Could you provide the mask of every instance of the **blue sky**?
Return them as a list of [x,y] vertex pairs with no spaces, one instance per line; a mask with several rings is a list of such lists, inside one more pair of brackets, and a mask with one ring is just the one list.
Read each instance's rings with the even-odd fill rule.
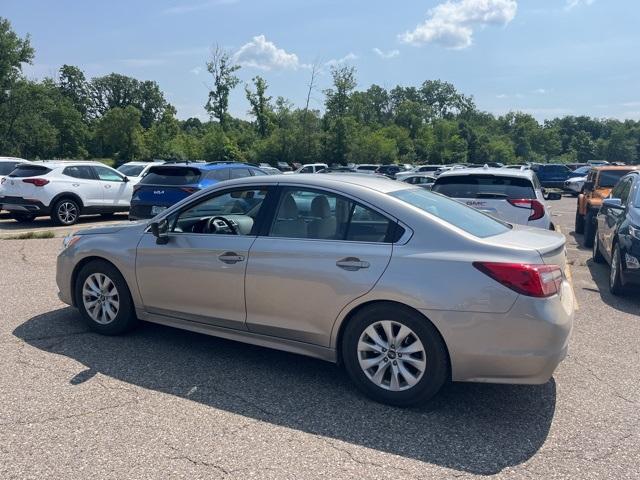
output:
[[[182,119],[193,115],[204,119],[208,79],[204,66],[212,45],[217,43],[232,52],[243,67],[238,74],[245,83],[258,73],[268,80],[271,96],[285,96],[298,105],[303,105],[312,62],[323,66],[312,106],[322,108],[322,90],[330,85],[329,65],[348,62],[357,68],[358,88],[364,89],[374,82],[388,88],[398,85],[418,85],[428,78],[450,81],[465,94],[473,95],[479,108],[499,115],[513,109],[528,112],[540,120],[568,114],[640,119],[640,6],[639,0],[448,0],[397,1],[365,0],[131,0],[87,1],[3,0],[0,15],[7,17],[21,36],[30,32],[36,52],[35,63],[24,70],[32,79],[53,75],[62,63],[77,65],[90,77],[115,72],[157,81]],[[248,107],[241,86],[231,96],[230,112],[244,118]]]

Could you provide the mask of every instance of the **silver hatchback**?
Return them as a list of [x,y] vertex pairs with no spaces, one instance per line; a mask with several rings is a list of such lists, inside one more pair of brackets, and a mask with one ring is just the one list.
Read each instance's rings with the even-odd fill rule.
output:
[[401,406],[427,401],[447,380],[531,384],[546,382],[565,355],[574,313],[573,292],[565,277],[565,238],[559,233],[507,224],[453,200],[418,187],[371,175],[284,176],[274,175],[227,181],[189,197],[150,221],[83,230],[67,238],[57,263],[57,281],[61,300],[78,308],[91,329],[106,335],[125,333],[142,320],[306,355],[342,364],[360,390],[378,401]]

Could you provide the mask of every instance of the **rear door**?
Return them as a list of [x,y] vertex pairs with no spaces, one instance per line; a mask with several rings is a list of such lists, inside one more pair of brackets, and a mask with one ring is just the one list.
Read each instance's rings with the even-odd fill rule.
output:
[[528,200],[537,199],[532,182],[528,178],[486,174],[462,174],[442,177],[438,178],[432,188],[433,191],[450,197],[502,220],[513,223],[527,225],[531,214],[531,209],[518,206],[516,200]]
[[370,291],[388,266],[392,251],[390,232],[395,228],[395,222],[373,209],[330,191],[293,187],[286,187],[281,192],[267,236],[259,236],[251,248],[246,277],[247,327],[249,331],[329,347],[332,327],[341,310],[352,301]]
[[57,189],[60,191],[74,192],[81,198],[85,207],[95,207],[103,205],[104,201],[104,194],[102,185],[92,167],[88,165],[71,165],[66,167],[62,171],[62,175],[57,181],[63,184]]
[[[626,209],[620,209],[610,208],[603,205],[598,216],[598,229],[602,229],[598,233],[604,249],[607,253],[608,258],[612,252],[613,242],[616,233],[619,226],[624,220],[627,212]],[[623,206],[627,205],[631,189],[633,182],[633,178],[629,177],[622,180],[618,183],[611,193],[611,197],[620,199]]]

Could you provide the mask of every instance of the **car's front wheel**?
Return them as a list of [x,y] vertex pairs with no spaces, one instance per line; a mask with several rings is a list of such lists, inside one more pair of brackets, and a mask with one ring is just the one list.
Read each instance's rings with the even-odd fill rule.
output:
[[118,270],[108,262],[95,260],[82,267],[76,278],[75,289],[75,302],[83,317],[91,329],[99,333],[107,335],[117,335],[132,329],[137,323],[133,302],[126,281]]
[[619,248],[617,244],[613,248],[611,262],[611,266],[609,278],[609,288],[610,292],[614,295],[620,295],[624,293],[624,287],[622,277],[622,271],[621,256]]
[[595,263],[602,263],[604,262],[604,258],[600,250],[600,243],[599,236],[597,230],[596,230],[594,238],[592,254],[592,258]]
[[576,211],[575,220],[575,225],[574,232],[578,234],[582,234],[584,231],[584,216],[579,213],[579,210]]
[[399,406],[408,406],[427,401],[439,391],[448,377],[448,358],[445,346],[437,330],[426,318],[407,308],[399,305],[384,303],[364,307],[349,322],[343,335],[342,348],[342,357],[346,370],[358,388],[374,400],[384,403]]
[[592,247],[594,242],[596,226],[595,221],[596,212],[593,210],[589,210],[586,215],[584,229],[584,247]]
[[75,224],[77,222],[80,215],[80,207],[77,201],[70,198],[64,198],[57,201],[52,209],[51,216],[52,221],[56,224],[66,226]]

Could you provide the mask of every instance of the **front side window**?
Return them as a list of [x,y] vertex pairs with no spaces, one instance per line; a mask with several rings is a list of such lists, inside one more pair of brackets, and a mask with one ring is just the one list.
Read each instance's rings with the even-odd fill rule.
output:
[[93,180],[96,178],[93,172],[91,167],[87,166],[69,166],[64,169],[62,173],[67,176],[80,179],[88,179]]
[[309,166],[305,167],[303,167],[300,171],[300,173],[313,173],[313,167]]
[[269,235],[275,237],[279,237],[324,240],[341,240],[367,242],[387,242],[389,233],[395,224],[380,213],[334,193],[317,190],[295,189],[287,189],[282,192]]
[[118,182],[122,182],[124,181],[123,177],[116,172],[108,168],[100,166],[94,166],[93,168],[97,175],[99,179],[103,181]]
[[423,188],[417,189],[407,189],[389,193],[392,196],[408,204],[418,208],[447,222],[477,237],[484,238],[504,233],[510,229],[509,225],[466,205],[443,196],[431,193]]
[[228,234],[247,235],[253,234],[257,224],[257,218],[267,194],[267,189],[260,187],[254,187],[223,192],[199,201],[179,213],[172,222],[172,231],[182,233]]

